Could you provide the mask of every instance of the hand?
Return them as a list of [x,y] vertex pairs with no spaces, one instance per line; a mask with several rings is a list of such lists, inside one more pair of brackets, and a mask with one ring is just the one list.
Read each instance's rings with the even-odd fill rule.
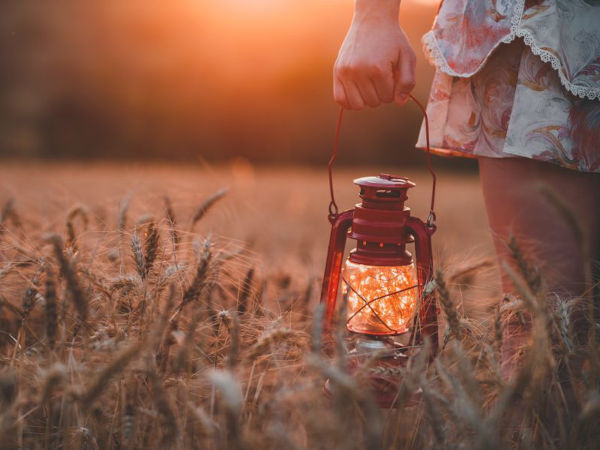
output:
[[408,95],[415,86],[415,54],[397,20],[397,14],[375,14],[371,11],[367,18],[356,14],[340,49],[334,68],[334,100],[345,108],[357,110],[362,109],[366,106],[374,107],[394,101],[401,105],[407,101]]

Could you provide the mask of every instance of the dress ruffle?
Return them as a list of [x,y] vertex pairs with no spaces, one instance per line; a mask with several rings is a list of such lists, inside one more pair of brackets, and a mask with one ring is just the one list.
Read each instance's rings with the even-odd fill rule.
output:
[[[514,40],[510,44],[500,45],[490,54],[485,63],[476,73],[468,77],[452,76],[439,69],[435,74],[427,107],[429,122],[431,149],[434,153],[450,156],[500,158],[521,157],[552,163],[562,167],[583,172],[600,173],[600,102],[570,95],[562,85],[557,72],[537,55],[521,40]],[[425,131],[422,125],[417,148],[425,148]]]
[[[424,35],[422,40],[425,52],[437,69],[451,76],[466,78],[478,73],[498,46],[519,38],[544,62],[549,63],[557,73],[563,87],[573,95],[591,100],[600,99],[600,6],[587,4],[582,0],[570,0],[566,2],[555,0],[530,1],[528,8],[525,0],[513,0],[511,16],[498,13],[499,2],[490,2],[487,9],[481,9],[481,3],[474,7],[473,0],[446,0],[440,10],[433,29]],[[482,34],[480,38],[472,39],[468,36],[461,36],[461,33]],[[510,10],[510,2],[505,2],[501,5],[504,13]],[[463,12],[465,19],[458,19],[457,11]],[[501,19],[489,19],[492,13]],[[470,54],[467,62],[464,57],[465,51]],[[471,40],[476,40],[475,45],[469,46]]]

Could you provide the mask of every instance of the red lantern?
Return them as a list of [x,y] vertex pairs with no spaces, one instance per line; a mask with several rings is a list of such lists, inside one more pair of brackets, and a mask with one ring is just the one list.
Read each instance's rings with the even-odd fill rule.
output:
[[[433,275],[433,263],[431,237],[436,230],[432,196],[432,211],[426,223],[413,215],[405,204],[408,190],[416,185],[406,178],[384,174],[356,179],[354,183],[360,187],[361,202],[352,209],[338,214],[333,194],[331,168],[337,153],[337,143],[342,114],[340,113],[334,153],[329,163],[331,200],[329,219],[332,225],[320,302],[325,304],[325,329],[332,329],[341,283],[345,315],[346,327],[354,341],[352,352],[357,355],[374,350],[384,355],[378,359],[378,364],[385,367],[402,365],[411,349],[421,348],[427,338],[433,355],[437,352],[438,340],[437,306],[431,289],[425,289]],[[377,402],[384,407],[391,406],[396,396],[397,380],[384,375],[371,375],[370,379]],[[356,246],[344,262],[345,245],[348,238],[356,240]],[[416,259],[407,251],[407,244],[414,243]],[[353,364],[357,366],[358,362],[356,357]]]

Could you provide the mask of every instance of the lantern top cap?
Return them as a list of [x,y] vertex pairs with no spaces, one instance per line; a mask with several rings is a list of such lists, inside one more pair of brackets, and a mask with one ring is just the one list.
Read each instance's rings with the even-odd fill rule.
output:
[[362,187],[369,187],[381,189],[407,189],[416,186],[415,184],[405,177],[382,173],[378,176],[372,176],[359,178],[354,180],[355,184]]

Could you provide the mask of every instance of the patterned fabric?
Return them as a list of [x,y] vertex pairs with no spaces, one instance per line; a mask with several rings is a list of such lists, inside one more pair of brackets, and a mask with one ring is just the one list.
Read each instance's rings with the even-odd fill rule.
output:
[[[600,0],[548,0],[528,1],[524,8],[523,0],[444,0],[432,31],[423,38],[438,69],[434,78],[427,110],[430,121],[432,150],[447,155],[498,157],[526,157],[554,163],[572,169],[587,172],[600,172]],[[417,147],[425,147],[424,127],[422,127]],[[514,40],[517,35],[524,39]]]
[[432,30],[424,36],[423,41],[426,50],[435,64],[446,73],[453,76],[466,77],[473,75],[481,68],[493,50],[502,43],[508,43],[521,36],[530,49],[544,61],[552,64],[565,88],[577,96],[600,99],[600,0],[445,0],[442,4]]

